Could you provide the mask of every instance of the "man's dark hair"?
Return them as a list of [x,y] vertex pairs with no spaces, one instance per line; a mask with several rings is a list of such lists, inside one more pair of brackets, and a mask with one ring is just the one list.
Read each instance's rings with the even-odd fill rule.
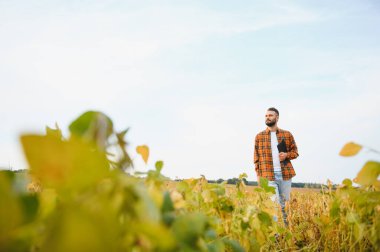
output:
[[272,111],[275,112],[279,117],[279,112],[276,108],[272,107],[271,107],[266,110],[268,111]]

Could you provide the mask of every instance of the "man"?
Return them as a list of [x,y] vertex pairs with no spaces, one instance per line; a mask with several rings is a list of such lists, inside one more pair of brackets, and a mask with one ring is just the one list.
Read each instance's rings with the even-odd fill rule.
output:
[[272,200],[276,200],[280,204],[285,225],[287,226],[287,216],[285,210],[285,202],[290,199],[291,181],[292,177],[296,175],[290,160],[294,159],[298,157],[298,150],[294,139],[292,135],[289,131],[283,130],[277,127],[277,123],[279,119],[279,111],[275,108],[272,107],[267,110],[265,117],[265,122],[268,127],[263,131],[257,134],[255,139],[254,158],[255,170],[257,174],[258,183],[261,177],[268,179],[269,185],[275,188],[276,194]]

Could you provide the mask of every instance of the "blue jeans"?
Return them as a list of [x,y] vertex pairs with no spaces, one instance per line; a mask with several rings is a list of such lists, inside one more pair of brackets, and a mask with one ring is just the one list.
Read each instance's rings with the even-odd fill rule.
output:
[[[274,201],[278,203],[281,207],[284,224],[287,226],[288,225],[287,220],[287,215],[285,211],[285,202],[289,200],[290,199],[291,183],[292,183],[290,178],[290,180],[283,180],[281,171],[279,172],[274,172],[275,177],[275,181],[268,181],[269,185],[275,188],[276,194],[271,197],[272,201]],[[277,221],[277,216],[274,216],[274,220]]]

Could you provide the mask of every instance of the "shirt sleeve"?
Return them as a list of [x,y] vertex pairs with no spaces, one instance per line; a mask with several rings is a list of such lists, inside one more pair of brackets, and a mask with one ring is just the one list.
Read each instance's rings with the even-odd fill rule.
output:
[[255,139],[254,154],[254,161],[255,169],[256,173],[258,173],[259,167],[259,156],[258,151],[259,143],[258,134]]
[[292,134],[290,133],[289,132],[290,146],[288,153],[287,158],[287,159],[291,160],[296,158],[300,155],[298,153],[298,149],[296,143]]

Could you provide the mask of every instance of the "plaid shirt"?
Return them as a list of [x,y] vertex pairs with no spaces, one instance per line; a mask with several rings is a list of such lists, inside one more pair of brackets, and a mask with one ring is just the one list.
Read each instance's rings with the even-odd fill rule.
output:
[[[271,181],[275,181],[274,174],[271,145],[271,136],[269,128],[257,134],[255,139],[254,158],[255,170],[258,176],[266,178]],[[281,164],[282,175],[284,180],[288,180],[296,175],[290,160],[294,159],[298,157],[298,152],[296,144],[294,139],[292,135],[289,131],[283,130],[278,128],[276,132],[278,143],[284,140],[287,148],[287,158],[283,161],[280,162]]]

